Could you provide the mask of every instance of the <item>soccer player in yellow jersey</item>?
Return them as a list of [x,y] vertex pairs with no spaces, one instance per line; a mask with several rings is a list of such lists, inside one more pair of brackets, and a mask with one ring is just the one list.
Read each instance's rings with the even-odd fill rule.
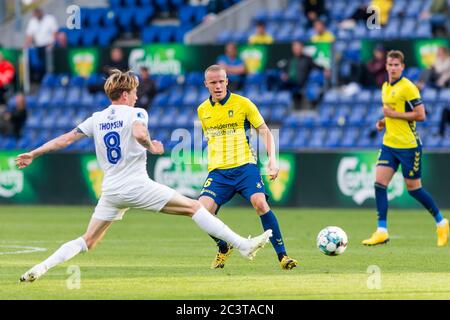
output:
[[376,245],[386,243],[390,240],[387,229],[387,216],[388,206],[387,187],[400,164],[402,168],[402,172],[409,194],[422,204],[433,216],[437,225],[437,245],[441,247],[447,245],[449,232],[449,221],[443,217],[430,194],[421,185],[421,169],[422,147],[419,136],[416,131],[416,121],[424,121],[426,117],[425,110],[418,88],[409,80],[401,75],[404,68],[404,56],[402,52],[393,50],[388,53],[386,65],[389,82],[385,82],[382,87],[382,96],[384,119],[377,121],[376,128],[380,131],[386,128],[376,170],[375,194],[378,218],[378,227],[372,237],[363,241],[363,245]]
[[[237,192],[251,203],[260,217],[264,229],[272,229],[273,233],[271,241],[283,269],[291,269],[297,266],[298,262],[287,255],[277,219],[267,203],[267,197],[255,155],[252,153],[247,134],[252,125],[263,139],[269,155],[268,172],[272,180],[276,179],[279,171],[275,155],[275,146],[273,136],[256,107],[249,99],[230,92],[227,88],[228,81],[225,69],[218,65],[212,65],[205,70],[205,84],[211,96],[198,107],[198,115],[208,142],[208,169],[209,173],[200,195],[199,201],[210,212],[216,214],[221,206],[229,201]],[[233,247],[224,241],[213,237],[219,248],[217,255],[212,264],[212,268],[223,268],[226,260],[231,253]]]

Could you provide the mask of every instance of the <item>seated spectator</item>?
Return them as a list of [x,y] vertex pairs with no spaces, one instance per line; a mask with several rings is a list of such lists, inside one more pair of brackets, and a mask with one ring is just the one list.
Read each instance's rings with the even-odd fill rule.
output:
[[4,135],[12,136],[17,139],[21,138],[22,130],[26,122],[27,116],[25,97],[23,94],[17,94],[15,98],[15,102],[16,106],[15,106],[14,110],[5,112],[2,116],[0,120],[0,133]]
[[439,133],[441,137],[443,137],[445,136],[446,126],[448,124],[450,124],[450,106],[446,106],[443,110],[441,116],[441,118],[439,128]]
[[258,21],[256,24],[256,32],[252,35],[250,36],[248,40],[249,44],[272,44],[273,42],[273,37],[268,33],[267,32],[265,28],[265,23],[262,21]]
[[138,107],[148,110],[152,103],[153,99],[157,92],[156,84],[154,80],[150,76],[150,70],[146,67],[141,67],[139,77],[139,85],[137,89],[137,95],[138,99],[136,105]]
[[379,12],[380,22],[381,26],[385,26],[388,22],[390,13],[390,9],[391,10],[393,5],[393,1],[391,0],[372,0],[370,6],[368,7],[374,7],[378,8]]
[[225,68],[228,78],[229,82],[228,86],[232,92],[241,89],[246,71],[245,65],[242,59],[239,58],[238,55],[236,44],[232,43],[228,43],[225,47],[225,54],[219,56],[216,63]]
[[124,57],[123,51],[120,47],[116,47],[111,50],[109,59],[105,64],[105,66],[103,70],[107,75],[111,69],[118,69],[123,72],[129,71],[129,67],[128,62],[126,57]]
[[421,74],[420,79],[417,84],[420,89],[426,85],[436,88],[441,88],[450,87],[450,56],[447,48],[442,46],[438,48],[437,53],[436,59],[432,66]]
[[61,31],[58,31],[55,37],[55,47],[58,48],[67,48],[68,44],[67,34],[63,31],[59,30]]
[[15,73],[15,69],[11,62],[10,62],[4,58],[3,54],[0,51],[0,105],[2,105],[6,104],[6,94],[10,88],[11,84],[12,85]]
[[335,39],[334,34],[327,30],[327,29],[323,21],[319,20],[314,21],[314,26],[315,34],[311,36],[311,42],[326,42],[330,43],[335,41]]
[[429,9],[421,14],[420,17],[423,20],[429,20],[431,25],[432,31],[433,36],[446,36],[448,32],[446,24],[448,21],[449,5],[447,0],[432,0]]
[[[292,44],[292,56],[287,63],[285,69],[281,74],[281,90],[289,90],[293,97],[296,110],[297,109],[302,109],[303,101],[304,96],[303,91],[307,83],[309,75],[314,68],[322,69],[324,68],[316,64],[312,58],[304,53],[304,46],[302,42],[294,41]],[[327,77],[331,76],[329,70],[325,70],[325,76]]]
[[326,18],[327,14],[327,12],[325,6],[325,1],[323,0],[303,0],[303,11],[308,21],[307,26],[308,29],[312,27],[317,20]]
[[367,4],[361,4],[353,13],[350,17],[346,19],[339,23],[339,27],[342,29],[352,29],[360,22],[366,23],[366,21],[370,18],[371,14],[367,12],[368,6]]
[[373,56],[371,60],[367,63],[366,67],[368,72],[366,75],[366,79],[365,84],[371,87],[375,86],[380,88],[387,79],[386,66],[386,53],[383,46],[379,45],[375,47],[373,52]]

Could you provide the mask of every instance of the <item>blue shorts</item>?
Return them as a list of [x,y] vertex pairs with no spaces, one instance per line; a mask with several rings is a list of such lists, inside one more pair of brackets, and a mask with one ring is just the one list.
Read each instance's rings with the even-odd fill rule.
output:
[[416,148],[402,149],[393,148],[383,145],[382,146],[377,163],[377,165],[391,167],[395,171],[397,171],[399,165],[401,164],[403,177],[406,179],[417,179],[421,178],[421,168],[422,150],[421,146]]
[[241,166],[229,169],[218,169],[212,170],[209,174],[201,191],[200,197],[203,196],[207,196],[213,199],[219,207],[231,200],[233,196],[237,193],[239,194],[249,201],[251,196],[256,193],[262,193],[266,194],[266,200],[268,197],[258,166],[254,164],[246,164]]

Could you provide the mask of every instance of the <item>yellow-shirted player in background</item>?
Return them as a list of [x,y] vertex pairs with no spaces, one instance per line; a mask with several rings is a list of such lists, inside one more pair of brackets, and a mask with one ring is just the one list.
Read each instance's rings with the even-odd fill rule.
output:
[[444,246],[448,243],[449,221],[443,217],[430,194],[421,185],[421,169],[422,147],[421,141],[416,131],[416,121],[424,121],[426,117],[425,110],[418,88],[409,80],[401,75],[405,67],[403,52],[393,50],[388,53],[386,65],[389,81],[384,83],[382,87],[382,96],[384,119],[377,121],[376,128],[380,131],[386,129],[376,168],[375,194],[378,218],[378,227],[372,237],[363,241],[363,245],[376,245],[386,243],[390,240],[387,229],[387,216],[388,206],[387,187],[400,164],[402,168],[402,172],[409,194],[422,204],[433,216],[437,225],[437,246]]
[[[212,65],[205,70],[205,84],[211,96],[198,107],[198,115],[208,142],[208,169],[209,173],[201,192],[199,200],[209,212],[216,214],[222,205],[228,202],[237,192],[251,203],[260,217],[264,230],[272,229],[273,233],[271,241],[283,269],[291,269],[297,266],[298,262],[287,255],[277,219],[267,203],[267,197],[256,158],[250,147],[248,134],[252,126],[257,130],[258,134],[262,137],[269,156],[268,173],[272,180],[276,179],[279,171],[275,154],[275,145],[273,136],[257,108],[249,99],[233,93],[227,90],[228,81],[225,69],[218,65]],[[217,243],[219,250],[212,264],[212,268],[223,268],[233,248],[223,240],[212,237]]]

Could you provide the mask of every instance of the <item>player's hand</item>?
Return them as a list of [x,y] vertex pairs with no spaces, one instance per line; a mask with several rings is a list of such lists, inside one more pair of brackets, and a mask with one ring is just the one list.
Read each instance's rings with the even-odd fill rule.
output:
[[383,120],[378,120],[376,123],[376,128],[378,131],[382,131],[385,127],[385,121]]
[[17,156],[15,160],[16,164],[16,166],[20,169],[22,169],[30,165],[32,162],[34,158],[32,154],[30,153],[25,153]]
[[383,104],[383,106],[382,110],[385,117],[395,118],[396,112],[392,106],[388,104]]
[[150,152],[153,154],[163,154],[164,152],[164,148],[163,143],[157,140],[152,140],[152,147],[150,148]]
[[269,163],[267,169],[269,176],[270,176],[270,180],[273,181],[277,178],[279,171],[279,167],[272,163]]

